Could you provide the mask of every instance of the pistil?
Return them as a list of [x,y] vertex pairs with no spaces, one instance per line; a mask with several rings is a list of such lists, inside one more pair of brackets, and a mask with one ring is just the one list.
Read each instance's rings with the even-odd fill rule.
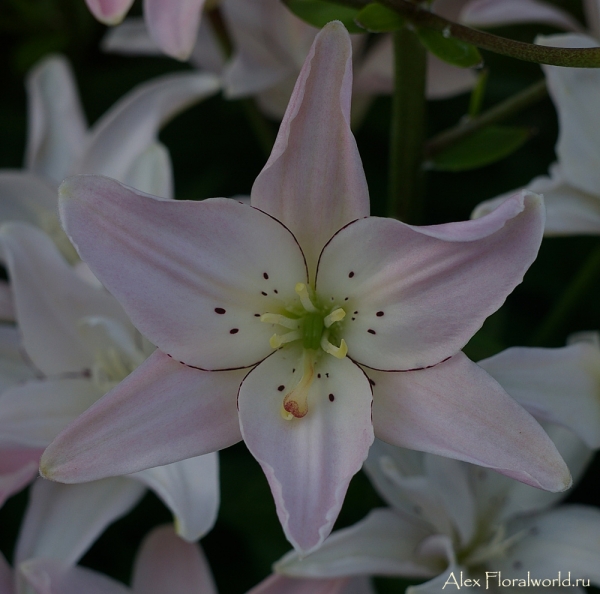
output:
[[308,412],[308,394],[314,378],[314,371],[316,351],[305,349],[303,355],[303,372],[299,383],[284,397],[281,411],[282,417],[286,420],[291,420],[294,418],[303,418]]

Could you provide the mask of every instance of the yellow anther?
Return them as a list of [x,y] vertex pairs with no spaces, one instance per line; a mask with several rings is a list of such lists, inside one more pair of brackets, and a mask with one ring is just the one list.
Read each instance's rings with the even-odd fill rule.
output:
[[295,291],[298,295],[300,299],[302,305],[307,312],[316,313],[319,311],[313,304],[310,299],[308,288],[305,283],[297,283],[295,287]]
[[300,327],[300,323],[298,319],[293,319],[283,315],[270,313],[265,313],[260,317],[260,321],[266,323],[275,324],[294,330],[298,329]]
[[320,345],[323,350],[328,353],[339,359],[342,359],[346,357],[348,350],[347,344],[344,339],[341,339],[340,345],[341,346],[337,347],[328,341],[328,334],[324,333],[321,339]]
[[342,320],[346,316],[346,312],[341,308],[337,308],[324,318],[324,325],[327,329],[334,323]]
[[282,335],[275,334],[270,337],[269,343],[272,348],[276,349],[282,346],[282,345],[302,338],[302,334],[298,331],[293,331]]

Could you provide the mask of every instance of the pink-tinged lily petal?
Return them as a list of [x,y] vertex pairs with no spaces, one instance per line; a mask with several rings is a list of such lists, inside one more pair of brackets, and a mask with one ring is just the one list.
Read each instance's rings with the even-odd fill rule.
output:
[[[565,493],[550,493],[510,479],[494,472],[490,472],[480,468],[471,467],[472,483],[475,494],[475,500],[480,510],[478,517],[487,517],[492,514],[501,522],[519,515],[524,515],[538,513],[555,505],[565,498]],[[557,425],[544,424],[544,428],[550,437],[569,468],[575,484],[581,478],[591,460],[593,453],[573,432]],[[499,499],[504,503],[498,511],[498,503]]]
[[571,31],[580,31],[584,28],[567,12],[547,3],[536,0],[470,0],[460,13],[460,21],[468,26],[481,28],[532,23],[549,25]]
[[[533,179],[526,189],[543,195],[546,208],[546,220],[544,232],[544,236],[581,235],[600,234],[600,201],[597,194],[590,194],[575,187],[568,182],[559,164],[555,163],[550,167],[549,176],[541,176]],[[496,198],[480,203],[472,213],[471,218],[478,218],[487,214],[493,210],[515,192],[510,192]]]
[[12,569],[2,554],[0,552],[0,594],[12,594],[14,590],[13,575]]
[[97,121],[91,129],[85,146],[80,158],[71,169],[71,173],[92,173],[106,175],[124,182],[128,172],[135,161],[156,139],[159,129],[183,110],[201,100],[216,93],[220,86],[218,78],[211,74],[190,72],[181,74],[169,74],[139,85],[114,105],[110,111]]
[[20,578],[24,581],[34,594],[131,594],[131,590],[120,583],[102,574],[83,567],[71,566],[55,559],[37,558],[22,562],[18,569]]
[[295,551],[290,552],[274,565],[275,571],[289,576],[321,578],[361,575],[390,575],[418,578],[428,578],[437,575],[436,566],[427,563],[427,559],[418,556],[418,545],[433,532],[425,522],[389,509],[375,509],[365,518],[351,527],[334,532],[317,551],[306,557],[300,555]]
[[[0,506],[3,505],[7,498],[18,492],[26,486],[38,473],[39,459],[42,453],[42,449],[26,448],[8,448],[0,447]],[[2,590],[0,587],[0,594]]]
[[198,31],[201,15],[205,0],[179,0],[175,3],[171,0],[144,0],[144,16],[151,36],[162,50],[169,56],[182,60],[188,59],[193,49]]
[[0,441],[27,447],[44,448],[53,440],[60,431],[94,403],[101,394],[89,379],[70,378],[72,379],[48,379],[41,381],[30,381],[22,385],[9,388],[0,395]]
[[66,263],[49,237],[34,227],[20,223],[2,225],[0,232],[0,241],[8,268],[14,295],[16,313],[23,339],[23,345],[31,359],[42,372],[49,374],[81,371],[92,366],[91,354],[86,348],[77,333],[77,321],[83,317],[92,314],[105,316],[129,323],[119,304],[105,290],[93,288],[79,279],[73,269]]
[[[556,151],[565,178],[573,187],[598,197],[600,183],[600,172],[595,158],[600,152],[600,123],[597,117],[597,106],[600,101],[600,73],[595,69],[566,68],[543,66],[550,94],[557,109],[560,131]],[[598,46],[600,42],[584,35],[567,34],[537,38],[536,43],[548,46],[581,48]],[[572,92],[576,88],[578,93]]]
[[297,282],[306,282],[305,261],[294,237],[282,224],[256,209],[229,199],[214,199],[198,202],[156,200],[106,178],[94,176],[79,176],[66,180],[61,187],[61,214],[65,228],[85,261],[106,287],[120,300],[136,327],[163,351],[190,365],[210,370],[245,367],[257,363],[271,352],[269,341],[274,327],[259,320],[264,312],[279,312],[297,297],[294,288]]
[[412,227],[396,220],[372,217],[355,221],[335,235],[322,252],[317,272],[316,287],[321,298],[343,304],[347,314],[344,321],[343,334],[351,358],[369,367],[386,370],[407,370],[435,365],[460,350],[488,316],[501,306],[510,292],[522,281],[523,275],[536,257],[542,237],[544,216],[542,197],[528,193],[522,193],[507,200],[488,216],[476,220],[428,227]]
[[479,362],[480,366],[499,382],[506,391],[539,420],[544,420],[566,426],[583,438],[590,448],[596,449],[600,448],[600,402],[598,395],[600,384],[600,349],[588,343],[577,343],[563,348],[551,349],[516,347],[504,351],[490,358]]
[[317,36],[300,74],[269,160],[251,188],[252,205],[274,216],[288,226],[297,238],[305,254],[312,277],[321,248],[337,230],[352,220],[369,215],[368,189],[356,143],[350,129],[350,104],[352,85],[352,62],[350,38],[344,26],[337,21],[326,25]]
[[583,0],[583,7],[588,27],[590,31],[596,38],[600,38],[600,0]]
[[[527,531],[528,535],[515,543],[502,558],[495,561],[494,565],[506,575],[510,572],[511,577],[526,577],[529,571],[532,578],[547,578],[554,575],[560,570],[564,580],[571,574],[571,586],[575,586],[575,578],[587,578],[597,587],[600,583],[600,567],[598,560],[600,553],[600,509],[581,505],[565,505],[538,516],[516,521],[508,529],[514,533],[523,530]],[[516,561],[522,562],[516,565]]]
[[27,169],[37,174],[47,177],[59,183],[68,172],[69,166],[83,148],[87,126],[70,66],[65,57],[54,55],[41,61],[28,75],[27,88],[29,101],[28,110],[28,136],[25,160]]
[[121,22],[133,3],[133,0],[86,0],[86,4],[96,19],[105,24],[110,26],[115,25]]
[[145,490],[144,486],[123,476],[79,485],[64,485],[40,479],[35,482],[31,490],[29,503],[16,547],[15,565],[30,558],[41,557],[57,559],[69,564],[76,562],[109,524],[125,514],[140,500]]
[[211,530],[216,520],[220,501],[219,492],[218,459],[217,453],[202,455],[166,465],[147,469],[128,476],[139,480],[154,491],[169,508],[175,517],[175,526],[179,536],[191,542],[198,540]]
[[262,582],[250,590],[247,594],[376,594],[373,588],[368,577],[326,579],[299,579],[291,578],[280,575],[271,575]]
[[[319,547],[330,532],[341,507],[350,479],[361,467],[373,439],[371,420],[371,392],[368,380],[361,369],[347,358],[341,360],[327,355],[311,365],[301,347],[293,346],[278,350],[249,373],[240,387],[238,402],[241,430],[247,447],[263,468],[275,499],[278,516],[288,539],[297,550],[307,553]],[[295,411],[291,420],[284,419],[284,398],[297,388]]]
[[233,445],[241,439],[237,415],[236,398],[238,387],[246,372],[242,370],[222,373],[202,372],[179,363],[157,350],[143,364],[81,416],[54,440],[42,457],[41,470],[46,477],[63,482],[77,482],[93,480],[108,476],[127,474],[208,453]]
[[176,535],[171,526],[167,525],[154,530],[145,538],[135,563],[132,585],[133,594],[189,594],[193,593],[204,594],[217,594],[209,566],[199,546],[184,541]]
[[501,473],[536,487],[551,491],[563,491],[571,485],[571,478],[567,467],[550,439],[533,417],[512,399],[493,378],[459,352],[449,360],[429,369],[402,373],[368,372],[374,383],[373,422],[377,436],[388,443],[432,453],[492,468]]

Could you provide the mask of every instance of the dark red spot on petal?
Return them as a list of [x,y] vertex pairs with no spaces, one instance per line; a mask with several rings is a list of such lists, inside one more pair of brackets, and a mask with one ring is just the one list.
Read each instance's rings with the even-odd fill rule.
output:
[[261,317],[261,315],[257,313],[258,314],[254,314],[254,317]]
[[278,290],[276,288],[274,291],[275,294],[278,294]]
[[358,311],[355,311],[353,312],[355,315],[359,313]]
[[320,373],[317,375],[318,379],[322,378],[321,377],[321,374]]
[[375,330],[371,329],[368,329],[368,333],[370,333],[374,335],[376,334]]
[[348,278],[353,278],[355,273],[352,271],[351,271],[348,276],[350,277]]
[[226,310],[223,308],[218,307],[213,310],[216,312],[216,313],[221,315],[226,313]]
[[260,293],[264,296],[267,296],[267,293],[263,291]]
[[238,328],[234,328],[230,330],[230,334],[236,334],[240,331],[239,330]]
[[375,314],[379,317],[381,317],[385,314],[384,313],[383,311],[379,311]]
[[265,280],[269,279],[269,277],[267,273],[265,272],[263,273],[263,277]]
[[282,391],[286,388],[285,387],[284,385],[279,385],[277,389],[281,392]]
[[371,386],[375,386],[376,385],[375,381],[370,378],[368,378],[371,385]]
[[335,399],[335,396],[334,395],[330,393],[329,396],[330,403],[331,401],[332,403]]

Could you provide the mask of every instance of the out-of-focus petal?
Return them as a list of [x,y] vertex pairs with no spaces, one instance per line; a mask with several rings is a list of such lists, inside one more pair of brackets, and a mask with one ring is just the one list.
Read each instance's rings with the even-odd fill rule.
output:
[[129,475],[143,483],[150,488],[160,497],[175,516],[175,527],[179,536],[191,542],[196,541],[210,531],[216,521],[220,500],[219,493],[218,454],[214,452],[204,455],[191,458],[163,466],[151,468]]
[[350,129],[350,103],[352,87],[352,62],[350,38],[344,26],[339,21],[327,24],[317,36],[300,74],[269,160],[252,187],[252,205],[274,216],[288,226],[297,238],[306,256],[310,272],[313,277],[319,253],[325,244],[336,231],[349,222],[369,214],[368,189],[356,143]]
[[[570,185],[588,194],[599,196],[600,173],[595,156],[600,154],[600,122],[597,117],[597,106],[600,102],[600,73],[596,69],[568,68],[544,66],[549,92],[558,112],[559,126],[559,137],[556,150],[563,174]],[[580,48],[597,47],[600,42],[584,35],[566,34],[537,38],[536,43],[547,46]]]
[[584,28],[567,12],[548,3],[535,0],[472,0],[465,5],[459,17],[461,22],[469,26],[480,28],[532,23],[549,25],[571,31],[580,31]]
[[11,387],[37,377],[36,371],[24,352],[21,343],[21,338],[19,330],[15,326],[2,325],[0,328],[0,393]]
[[426,523],[388,509],[376,509],[371,511],[367,517],[351,527],[334,532],[318,550],[307,556],[301,556],[295,551],[290,552],[273,566],[276,571],[289,576],[321,578],[362,575],[390,575],[418,578],[428,578],[437,575],[436,566],[429,565],[426,559],[419,558],[417,551],[420,543],[431,534],[431,529]]
[[0,552],[0,594],[12,594],[14,590],[13,579],[13,574],[12,569],[2,554]]
[[38,558],[23,562],[19,567],[19,578],[24,580],[34,594],[131,594],[130,590],[122,584],[102,574],[83,567],[71,566],[55,559]]
[[292,578],[281,575],[271,575],[262,582],[249,591],[247,594],[376,594],[370,582],[369,578],[365,577],[328,579],[312,579]]
[[81,482],[109,476],[126,474],[212,452],[232,445],[241,439],[236,406],[237,389],[246,372],[238,371],[215,373],[193,369],[175,361],[160,351],[156,351],[137,369],[68,427],[47,449],[42,459],[41,470],[46,477],[64,482]]
[[200,202],[160,201],[134,191],[106,178],[91,176],[79,176],[66,180],[61,187],[61,213],[65,227],[83,258],[102,282],[121,302],[138,329],[163,351],[190,365],[211,370],[245,367],[257,363],[271,352],[269,341],[274,327],[259,320],[265,312],[280,313],[285,305],[297,298],[294,288],[298,282],[306,282],[306,268],[302,253],[291,233],[277,221],[256,209],[229,199],[213,199]]
[[600,568],[598,561],[600,554],[600,509],[581,505],[565,505],[540,515],[514,521],[510,526],[509,530],[514,533],[524,530],[529,533],[506,552],[506,556],[494,561],[494,568],[516,578],[527,577],[528,571],[532,578],[545,578],[557,576],[559,569],[563,580],[571,574],[571,586],[575,585],[575,578],[587,578],[597,587],[600,583]]
[[551,440],[531,415],[512,399],[492,377],[460,353],[430,369],[401,373],[369,372],[369,376],[374,382],[373,424],[378,438],[395,445],[424,451],[489,467],[520,481],[551,491],[563,491],[571,485],[571,478],[567,468]]
[[238,400],[241,430],[248,449],[260,463],[268,479],[276,503],[278,516],[288,539],[297,550],[307,553],[317,548],[329,533],[342,505],[350,479],[361,467],[373,439],[371,420],[371,392],[368,380],[360,368],[347,358],[341,360],[325,355],[314,366],[312,382],[306,387],[308,411],[304,417],[285,420],[282,415],[284,397],[302,381],[304,349],[294,346],[280,349],[250,372],[241,385]]
[[92,362],[91,354],[85,347],[77,333],[77,321],[90,313],[128,322],[123,311],[115,299],[102,289],[93,288],[79,279],[73,269],[66,263],[49,237],[34,227],[20,223],[4,224],[0,230],[0,241],[8,268],[13,290],[16,314],[23,339],[23,344],[29,356],[38,368],[47,374],[81,371],[90,367]]
[[[550,167],[549,176],[541,176],[533,179],[526,189],[543,195],[546,208],[546,220],[544,232],[544,236],[582,235],[600,234],[600,199],[598,193],[590,194],[575,187],[566,180],[559,164],[555,163]],[[470,218],[478,218],[492,211],[508,197],[514,194],[514,191],[483,202],[476,207]]]
[[160,142],[153,143],[133,161],[129,169],[124,176],[123,183],[146,193],[169,199],[173,199],[174,189],[173,174],[171,161],[169,153],[166,147]]
[[169,524],[155,529],[146,537],[139,552],[135,563],[132,584],[133,594],[189,594],[193,593],[204,594],[217,594],[209,566],[199,546],[191,543],[186,542],[177,536]]
[[14,221],[28,222],[43,228],[45,219],[52,215],[58,220],[56,187],[52,180],[47,180],[35,174],[20,170],[5,170],[0,170],[0,218],[1,222]]
[[101,22],[109,26],[117,24],[121,22],[133,3],[133,0],[86,0],[86,4],[94,16]]
[[170,0],[144,0],[144,16],[151,36],[162,50],[169,56],[182,60],[188,59],[193,49],[198,31],[198,27],[205,0],[178,0],[174,2]]
[[101,45],[102,50],[109,53],[114,53],[137,56],[141,55],[158,56],[162,54],[161,50],[149,35],[144,19],[141,17],[131,17],[126,19],[119,25],[108,30],[102,40]]
[[427,98],[432,100],[441,99],[445,99],[471,90],[476,82],[476,74],[472,69],[456,67],[443,61],[429,53],[427,60],[427,69],[426,90]]
[[542,237],[544,215],[541,197],[533,194],[520,194],[506,201],[488,216],[477,220],[426,227],[413,227],[396,220],[372,217],[356,221],[342,229],[326,246],[319,261],[316,288],[321,298],[342,304],[347,313],[343,328],[343,336],[348,345],[348,356],[362,364],[387,371],[423,368],[436,364],[460,350],[488,316],[500,307],[510,292],[522,281],[524,273],[536,257]]
[[33,557],[43,557],[57,559],[69,564],[76,562],[109,524],[128,512],[141,498],[145,490],[143,485],[124,477],[118,477],[77,485],[64,485],[40,479],[35,482],[31,490],[29,502],[16,546],[15,565]]
[[101,394],[89,379],[70,378],[72,379],[52,379],[33,381],[8,389],[0,395],[0,442],[11,443],[26,447],[45,448],[66,426],[95,402]]
[[[8,283],[5,281],[0,280],[0,322],[15,322],[15,313],[12,292]],[[0,382],[2,381],[0,376]]]
[[600,0],[583,0],[583,7],[588,27],[590,31],[596,38],[600,38]]
[[[0,447],[0,506],[3,505],[7,498],[23,489],[38,473],[39,459],[42,453],[42,449],[24,448],[10,448]],[[2,573],[0,568],[0,585],[2,582]],[[0,593],[4,594],[4,592],[0,586]]]
[[61,56],[53,55],[44,59],[29,73],[26,84],[28,93],[28,135],[25,161],[27,169],[35,173],[59,182],[65,177],[72,162],[79,154],[83,146],[87,127],[75,85],[73,73],[66,59]]
[[135,161],[156,139],[159,129],[184,109],[218,91],[220,86],[218,78],[211,74],[191,72],[164,75],[142,84],[135,88],[118,102],[101,118],[92,127],[82,154],[69,173],[91,173],[105,175],[123,181]]
[[587,343],[577,343],[563,348],[551,349],[516,347],[508,349],[492,357],[479,362],[480,366],[499,382],[506,391],[538,419],[563,425],[571,429],[587,442],[589,448],[600,449],[600,401],[598,397],[600,386],[600,352],[597,347]]

